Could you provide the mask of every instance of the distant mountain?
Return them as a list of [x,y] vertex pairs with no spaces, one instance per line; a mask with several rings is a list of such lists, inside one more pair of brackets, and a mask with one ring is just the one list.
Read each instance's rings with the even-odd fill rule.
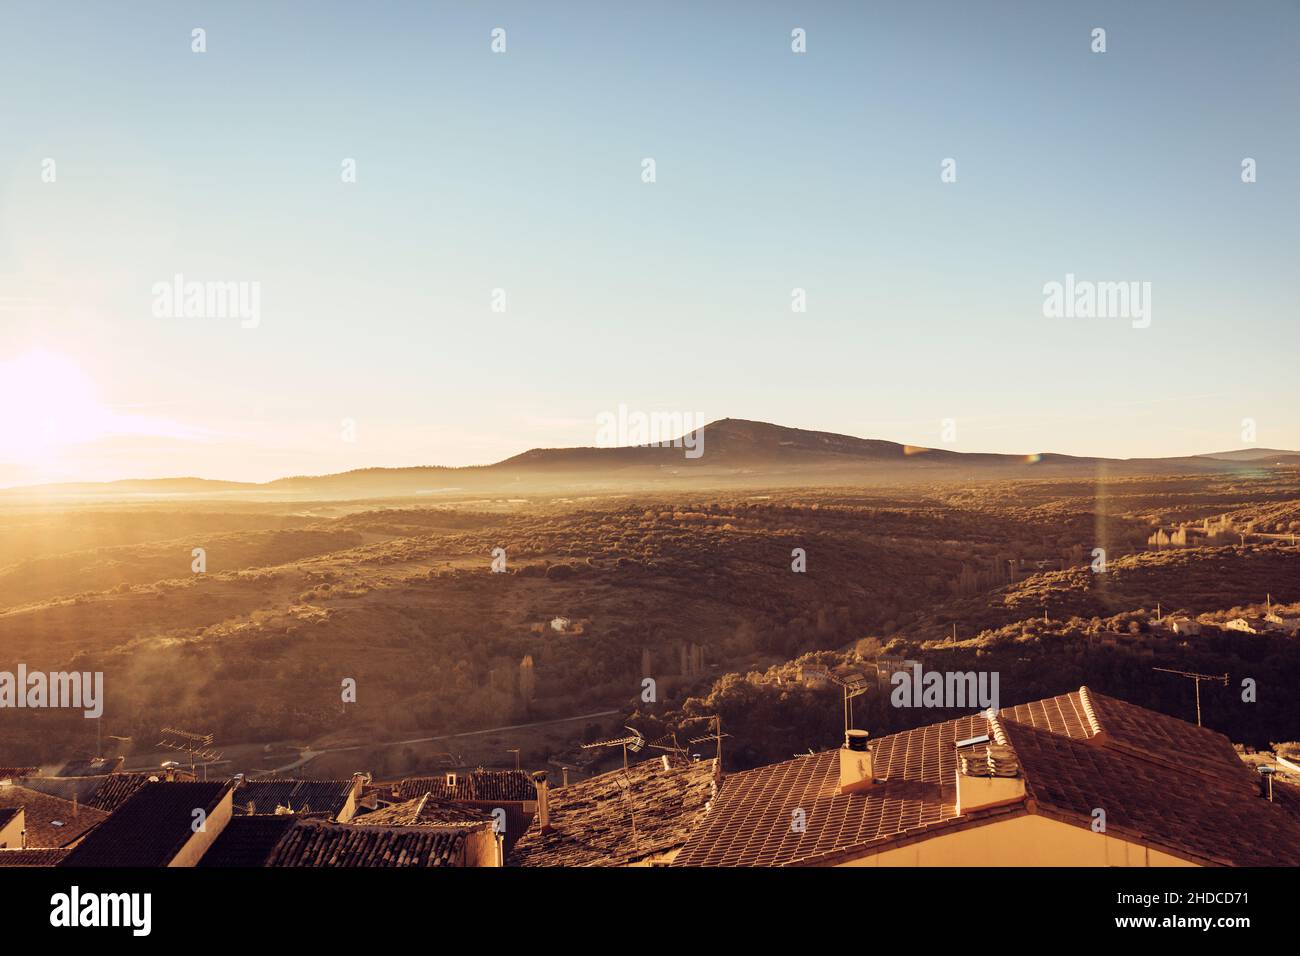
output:
[[1277,466],[1300,467],[1300,453],[1261,448],[1177,458],[1113,459],[1052,454],[1016,455],[959,452],[725,418],[702,427],[696,448],[666,446],[588,447],[533,449],[488,466],[372,468],[319,476],[288,477],[264,483],[239,483],[190,478],[133,480],[99,483],[50,485],[8,489],[0,495],[43,498],[192,496],[207,498],[232,496],[303,500],[322,500],[488,494],[561,494],[716,487],[762,487],[998,478],[1091,476],[1102,470],[1108,476],[1233,473]]
[[1232,451],[1210,453],[1199,456],[1200,457],[1226,461],[1254,461],[1270,459],[1285,459],[1300,460],[1300,451],[1283,450],[1266,448],[1251,448]]
[[146,497],[166,495],[218,495],[224,493],[257,490],[265,486],[259,484],[186,477],[178,478],[126,479],[106,482],[62,483],[23,486],[0,490],[0,494],[29,494],[55,497],[91,493],[120,497],[139,496]]

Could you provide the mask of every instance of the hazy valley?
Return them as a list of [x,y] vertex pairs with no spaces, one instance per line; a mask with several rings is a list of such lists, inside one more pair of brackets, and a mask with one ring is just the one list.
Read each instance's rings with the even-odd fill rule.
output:
[[[802,681],[796,660],[873,673],[877,657],[921,659],[927,667],[999,669],[1004,704],[1059,693],[1082,684],[1187,718],[1192,694],[1185,682],[1151,670],[1163,666],[1257,678],[1261,699],[1248,721],[1207,694],[1207,724],[1259,746],[1294,736],[1300,714],[1278,691],[1300,680],[1300,641],[1275,634],[1221,633],[1211,624],[1190,639],[1161,630],[1158,614],[1233,617],[1300,600],[1300,470],[1275,451],[1241,461],[1206,459],[1199,475],[1181,458],[1163,473],[1137,477],[1122,463],[919,465],[892,456],[862,484],[843,483],[841,455],[790,455],[811,434],[761,426],[743,451],[734,433],[713,444],[730,463],[714,489],[676,490],[673,475],[650,481],[622,461],[681,449],[574,450],[558,475],[541,466],[543,492],[512,478],[513,494],[413,496],[400,478],[390,497],[268,500],[265,488],[179,498],[99,494],[46,500],[12,493],[0,513],[0,651],[32,669],[103,671],[107,694],[102,728],[62,711],[25,711],[7,724],[11,759],[37,763],[120,748],[132,762],[150,756],[162,726],[183,726],[214,734],[233,771],[274,769],[338,747],[357,748],[297,765],[300,775],[373,768],[389,775],[426,770],[449,758],[447,744],[385,744],[615,711],[602,718],[465,740],[477,761],[505,763],[516,746],[528,763],[582,761],[577,743],[629,721],[647,733],[687,732],[691,717],[722,713],[731,765],[741,767],[833,744],[842,721],[838,692]],[[896,710],[880,690],[856,702],[873,732],[885,733],[934,715]],[[314,481],[356,490],[357,474]],[[344,679],[356,681],[356,702],[340,699]],[[644,678],[655,680],[654,702],[642,700]],[[574,458],[589,463],[573,478]]]

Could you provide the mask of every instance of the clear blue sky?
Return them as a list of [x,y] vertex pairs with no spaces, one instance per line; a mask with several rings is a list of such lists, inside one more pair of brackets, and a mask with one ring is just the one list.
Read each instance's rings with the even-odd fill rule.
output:
[[[594,443],[598,413],[618,408],[701,412],[936,446],[944,417],[957,420],[957,450],[1160,456],[1254,445],[1300,447],[1300,268],[1300,5],[1199,3],[400,3],[9,3],[0,16],[0,362],[17,369],[6,396],[0,482],[184,474],[253,479],[364,466],[489,462],[529,447]],[[1152,327],[1135,330],[1126,319],[1045,319],[1041,287],[1064,276],[1152,283]],[[260,282],[261,322],[153,317],[151,287],[179,272],[188,279]],[[1258,183],[1240,182],[1242,157],[1258,160]],[[791,313],[791,288],[807,289],[808,313]],[[206,28],[208,53],[191,53],[191,28]],[[940,161],[956,158],[958,182],[940,183]],[[1107,53],[1090,52],[1091,28],[1107,30]],[[807,30],[807,54],[790,52],[792,28]],[[492,28],[507,30],[507,53],[490,52]],[[489,310],[491,289],[507,290],[508,312]],[[656,159],[657,183],[641,183],[642,158]],[[341,183],[340,163],[356,158],[357,183]],[[1241,419],[1257,421],[1257,441],[1241,440]],[[43,159],[56,160],[57,182],[41,182]],[[356,420],[356,442],[341,440],[341,419]],[[63,419],[88,419],[102,423],[80,434]],[[32,424],[53,407],[54,426]]]

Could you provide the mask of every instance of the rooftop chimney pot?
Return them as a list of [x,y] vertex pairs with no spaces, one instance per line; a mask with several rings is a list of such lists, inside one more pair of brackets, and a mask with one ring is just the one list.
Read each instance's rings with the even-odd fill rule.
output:
[[547,773],[544,769],[533,773],[532,778],[535,785],[537,796],[537,815],[540,832],[547,833],[551,831],[549,807],[549,790]]
[[868,789],[874,784],[872,756],[868,743],[869,732],[865,730],[852,729],[846,731],[844,744],[839,751],[840,779],[840,794],[861,792]]

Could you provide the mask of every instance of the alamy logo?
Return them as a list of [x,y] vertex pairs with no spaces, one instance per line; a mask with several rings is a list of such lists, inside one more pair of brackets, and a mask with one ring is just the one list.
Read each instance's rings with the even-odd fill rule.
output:
[[973,707],[996,712],[999,708],[999,672],[957,672],[923,671],[921,664],[914,663],[910,672],[901,669],[891,675],[891,682],[894,686],[890,701],[895,708],[916,707],[952,709]]
[[625,404],[620,404],[616,412],[605,411],[597,415],[597,447],[607,448],[633,446],[678,447],[685,449],[685,458],[698,459],[704,453],[704,416],[697,413],[629,411]]
[[26,664],[19,664],[16,672],[0,671],[0,708],[64,708],[83,709],[85,718],[99,718],[103,710],[103,672],[28,672]]
[[177,273],[170,282],[157,282],[152,287],[153,302],[152,311],[156,318],[239,319],[242,328],[257,328],[260,324],[260,281],[186,281],[183,275]]
[[149,936],[151,929],[151,893],[82,893],[75,884],[68,893],[56,893],[51,898],[50,925],[56,927],[130,927],[136,937]]
[[1129,318],[1133,328],[1148,328],[1151,323],[1151,283],[1134,281],[1100,282],[1076,279],[1074,273],[1067,273],[1064,283],[1052,280],[1043,286],[1043,315],[1048,318]]

